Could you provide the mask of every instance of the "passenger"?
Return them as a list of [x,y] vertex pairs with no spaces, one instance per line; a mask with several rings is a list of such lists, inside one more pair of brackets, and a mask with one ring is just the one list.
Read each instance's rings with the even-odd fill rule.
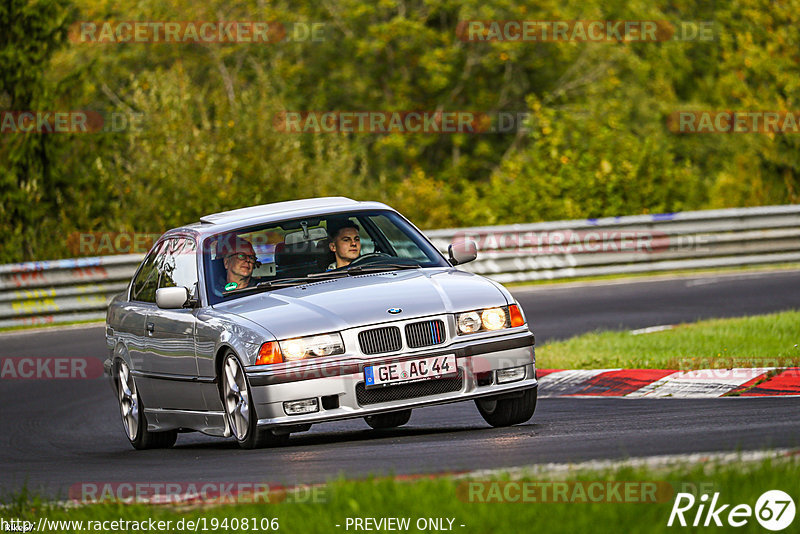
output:
[[358,258],[361,252],[361,245],[359,233],[360,229],[358,225],[352,222],[346,221],[334,228],[332,233],[329,236],[329,248],[335,255],[335,261],[328,266],[328,270],[336,269],[348,266],[351,262]]
[[232,239],[222,240],[218,249],[218,255],[221,251],[224,258],[223,263],[226,272],[224,277],[219,280],[219,287],[224,291],[230,291],[236,289],[240,289],[256,285],[257,282],[252,278],[253,271],[259,264],[257,257],[250,242],[237,236]]

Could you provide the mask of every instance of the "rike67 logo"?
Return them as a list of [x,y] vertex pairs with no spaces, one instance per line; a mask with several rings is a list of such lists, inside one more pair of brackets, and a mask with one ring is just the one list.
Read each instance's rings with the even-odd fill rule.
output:
[[773,531],[780,531],[785,529],[793,522],[796,512],[795,504],[792,498],[786,493],[780,490],[768,490],[760,496],[753,507],[747,504],[732,505],[720,502],[720,492],[715,492],[711,497],[704,493],[698,499],[691,493],[677,493],[668,521],[667,526],[679,525],[685,527],[690,524],[694,527],[722,526],[726,524],[732,527],[743,527],[754,517],[763,528]]

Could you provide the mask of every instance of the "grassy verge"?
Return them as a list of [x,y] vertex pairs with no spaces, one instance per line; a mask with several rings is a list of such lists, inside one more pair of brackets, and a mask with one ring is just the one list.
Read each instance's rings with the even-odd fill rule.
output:
[[41,330],[67,326],[82,325],[89,325],[95,323],[99,325],[103,324],[104,319],[89,319],[87,320],[69,321],[65,322],[46,324],[22,325],[18,326],[0,327],[0,333],[4,332],[8,332],[32,330]]
[[[720,517],[724,524],[732,505],[743,504],[754,507],[759,496],[767,490],[780,489],[796,499],[800,496],[800,458],[796,455],[749,463],[745,462],[698,464],[681,464],[667,468],[621,467],[564,474],[543,474],[510,478],[509,475],[469,480],[439,478],[402,481],[391,479],[334,482],[325,487],[324,498],[315,503],[245,504],[217,506],[95,504],[65,509],[22,496],[1,513],[5,517],[31,521],[35,526],[42,517],[50,521],[84,521],[84,533],[88,521],[172,521],[169,531],[178,532],[192,531],[186,521],[200,521],[198,531],[222,532],[264,531],[270,519],[277,519],[280,532],[299,533],[353,532],[353,525],[346,529],[348,518],[409,518],[409,532],[418,532],[417,521],[426,518],[440,520],[454,532],[510,534],[533,530],[552,533],[597,532],[669,532],[677,529],[666,527],[678,492],[691,493],[698,497],[696,505],[684,514],[690,524],[694,519],[700,495],[719,493],[719,504],[732,504]],[[765,532],[754,516],[737,532]],[[62,526],[61,532],[81,532],[74,527]],[[614,482],[625,482],[625,486],[616,486],[620,493],[615,495]],[[526,495],[515,490],[522,487],[532,488]],[[649,485],[658,487],[656,492],[643,491]],[[242,528],[245,517],[251,526]],[[507,499],[518,502],[498,502]],[[182,519],[184,528],[177,526]],[[799,516],[793,525],[800,524]]]
[[537,347],[537,367],[544,368],[581,369],[616,368],[647,368],[688,369],[775,366],[780,367],[800,365],[800,310],[741,318],[708,320],[677,326],[671,330],[635,335],[628,331],[591,333]]

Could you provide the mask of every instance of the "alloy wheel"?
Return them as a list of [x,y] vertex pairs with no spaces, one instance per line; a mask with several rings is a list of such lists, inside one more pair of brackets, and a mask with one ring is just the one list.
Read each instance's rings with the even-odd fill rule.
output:
[[117,367],[118,395],[121,417],[126,433],[131,441],[136,440],[139,429],[139,411],[140,407],[138,394],[134,380],[126,363],[120,361]]
[[249,399],[248,390],[244,373],[235,356],[229,355],[224,362],[224,398],[226,411],[233,435],[240,441],[244,440],[248,432],[250,420],[249,407]]

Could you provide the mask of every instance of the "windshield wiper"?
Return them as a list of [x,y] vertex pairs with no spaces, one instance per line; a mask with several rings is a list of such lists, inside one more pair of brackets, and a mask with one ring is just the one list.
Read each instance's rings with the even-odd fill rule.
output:
[[339,278],[348,276],[346,271],[342,270],[338,270],[334,271],[328,271],[317,273],[312,273],[306,276],[308,277],[306,278],[313,279],[313,281],[324,280],[330,278]]
[[243,288],[223,292],[223,297],[236,294],[260,290],[266,290],[299,285],[313,281],[306,278],[287,278],[277,280],[260,282],[254,286],[250,286]]
[[347,277],[347,272],[341,271],[336,272],[330,272],[312,273],[306,276],[302,277],[287,278],[261,282],[254,287],[258,289],[267,289],[278,288],[317,282],[328,279]]
[[260,282],[254,286],[247,287],[223,292],[223,297],[243,293],[255,291],[263,291],[317,282],[328,279],[342,278],[354,275],[367,273],[405,269],[419,269],[420,265],[407,264],[390,263],[386,264],[380,264],[357,266],[347,269],[317,273],[312,273],[304,277],[287,278],[269,281]]
[[371,272],[378,272],[391,270],[412,269],[417,269],[422,268],[416,264],[385,263],[350,267],[346,272],[351,275],[356,274],[361,274]]

